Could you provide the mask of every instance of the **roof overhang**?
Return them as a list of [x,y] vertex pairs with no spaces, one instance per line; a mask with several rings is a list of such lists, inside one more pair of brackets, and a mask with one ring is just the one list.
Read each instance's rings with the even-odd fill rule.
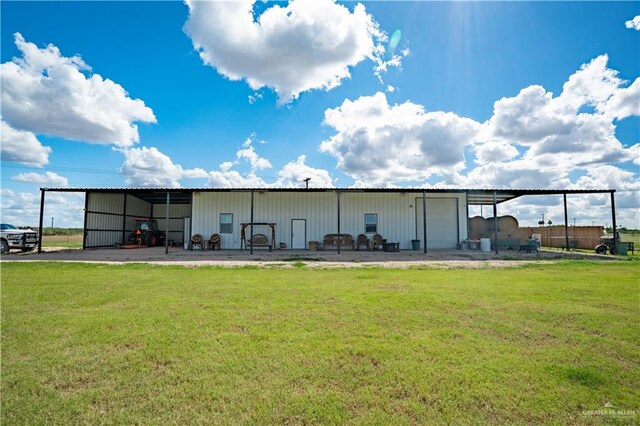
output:
[[128,194],[153,204],[165,204],[167,200],[167,193],[171,204],[190,204],[194,193],[203,192],[280,192],[300,193],[317,192],[366,193],[387,193],[438,194],[449,193],[466,194],[469,205],[487,205],[498,204],[527,195],[553,195],[615,193],[614,189],[463,189],[441,188],[298,188],[41,188],[41,191],[50,192],[112,193]]

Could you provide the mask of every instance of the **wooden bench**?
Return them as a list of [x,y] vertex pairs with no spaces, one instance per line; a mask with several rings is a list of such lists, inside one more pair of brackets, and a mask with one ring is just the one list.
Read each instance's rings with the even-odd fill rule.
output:
[[328,234],[324,236],[323,243],[323,249],[326,249],[330,247],[334,247],[337,249],[341,248],[354,249],[354,242],[353,237],[349,234]]
[[272,247],[268,240],[267,236],[263,234],[257,233],[259,234],[255,234],[247,241],[247,245],[251,247],[267,247],[271,252]]

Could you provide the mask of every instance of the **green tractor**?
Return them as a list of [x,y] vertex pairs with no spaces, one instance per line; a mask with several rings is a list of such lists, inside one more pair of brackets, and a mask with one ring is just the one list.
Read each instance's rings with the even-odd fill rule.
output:
[[128,239],[128,244],[137,245],[146,245],[147,247],[151,247],[164,244],[165,238],[165,234],[158,230],[158,224],[156,220],[137,220],[135,224],[135,229],[133,233],[131,233]]

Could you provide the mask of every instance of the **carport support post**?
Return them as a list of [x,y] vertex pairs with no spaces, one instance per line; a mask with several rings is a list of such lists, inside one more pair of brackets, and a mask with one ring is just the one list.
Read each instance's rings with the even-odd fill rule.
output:
[[[614,246],[617,242],[616,235],[616,228],[617,230],[616,221],[615,200],[615,195],[614,197],[615,189],[610,192],[611,199],[612,219],[612,233],[614,241]],[[42,221],[42,216],[41,219]]]
[[82,249],[85,250],[86,248],[87,238],[88,234],[87,227],[88,212],[89,202],[89,196],[90,192],[85,192],[85,198],[83,226],[83,232]]
[[166,224],[165,229],[166,227],[165,236],[165,254],[169,255],[168,254],[169,231],[170,203],[170,194],[168,191],[166,194]]
[[[337,199],[337,230],[339,236],[340,234],[340,191],[336,191]],[[338,244],[337,247],[337,253],[340,254],[340,244]]]
[[568,221],[567,200],[567,194],[563,192],[564,215],[565,227],[565,250],[569,252],[569,240],[568,225]]
[[44,205],[45,203],[45,189],[41,189],[40,215],[39,216],[39,229],[38,249],[37,251],[39,255],[42,251],[43,227]]
[[422,196],[423,212],[423,230],[424,246],[424,250],[423,248],[425,255],[427,252],[427,226],[426,213],[427,215],[426,208],[426,190],[423,190]]
[[470,230],[469,211],[469,196],[468,191],[465,191],[465,196],[466,216],[466,239],[470,239]]
[[[250,235],[249,239],[250,245],[250,254],[254,255],[253,254],[253,247],[252,240],[254,232],[254,224],[253,226],[254,220],[254,192],[255,192],[252,188],[251,193],[250,214]],[[245,240],[245,249],[246,247],[246,239]],[[246,238],[246,234],[245,237]]]
[[128,196],[127,193],[124,193],[123,207],[123,211],[122,232],[122,245],[126,244],[127,243],[126,230],[126,224],[127,214],[126,216],[127,208],[127,200]]
[[495,252],[497,255],[499,251],[498,248],[498,227],[497,206],[497,199],[496,201],[497,196],[496,191],[493,191],[493,206],[494,226],[495,248]]

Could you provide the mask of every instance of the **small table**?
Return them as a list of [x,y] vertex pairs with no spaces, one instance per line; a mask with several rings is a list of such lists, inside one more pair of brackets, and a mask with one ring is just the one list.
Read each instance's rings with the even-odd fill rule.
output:
[[382,243],[384,253],[385,252],[399,252],[399,242],[395,242],[397,243]]
[[469,250],[478,250],[480,247],[480,240],[472,240],[468,239],[467,242],[467,246]]

